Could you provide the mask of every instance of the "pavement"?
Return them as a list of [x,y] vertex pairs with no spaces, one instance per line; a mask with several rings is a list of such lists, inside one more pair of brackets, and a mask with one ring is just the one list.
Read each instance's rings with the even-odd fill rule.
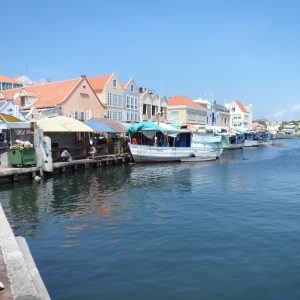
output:
[[13,300],[12,294],[11,292],[10,285],[7,273],[7,271],[3,256],[2,251],[0,248],[0,283],[1,281],[4,285],[4,289],[2,290],[0,290],[0,299],[3,300]]

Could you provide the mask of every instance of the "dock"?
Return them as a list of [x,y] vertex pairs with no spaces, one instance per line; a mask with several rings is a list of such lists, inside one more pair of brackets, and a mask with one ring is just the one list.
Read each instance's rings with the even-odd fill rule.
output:
[[50,300],[50,297],[35,264],[26,241],[23,237],[15,237],[0,203],[0,229],[1,227],[0,236],[0,280],[4,285],[4,289],[0,291],[0,299],[7,300],[21,299],[42,300]]
[[104,155],[92,157],[84,159],[79,159],[68,162],[53,162],[53,172],[44,172],[41,168],[37,167],[5,168],[0,168],[0,183],[20,181],[21,180],[27,180],[35,178],[35,176],[52,176],[50,174],[61,173],[68,171],[75,171],[81,168],[86,168],[84,169],[93,168],[99,168],[105,166],[110,166],[120,164],[124,164],[128,163],[132,161],[132,157],[128,152],[123,154],[118,154]]

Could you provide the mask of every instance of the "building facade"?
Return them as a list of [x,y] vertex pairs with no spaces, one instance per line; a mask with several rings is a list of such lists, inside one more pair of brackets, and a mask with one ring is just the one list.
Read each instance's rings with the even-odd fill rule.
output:
[[175,96],[168,99],[168,122],[173,123],[177,123],[191,125],[203,125],[207,124],[207,110],[205,106],[199,103],[193,101],[189,98],[184,96]]
[[125,112],[124,105],[124,92],[123,88],[118,79],[115,73],[110,74],[96,77],[89,77],[88,80],[91,86],[100,100],[106,107],[106,114],[107,118],[118,121],[123,121]]
[[197,99],[193,101],[201,104],[207,108],[207,125],[214,126],[220,126],[229,128],[230,126],[230,111],[223,105],[218,104],[214,102],[215,103],[212,103],[205,99]]
[[144,121],[154,121],[154,122],[158,120],[162,122],[166,122],[167,120],[167,111],[168,107],[167,102],[167,98],[164,96],[160,96],[152,90],[148,90],[147,88],[142,87],[138,90],[140,90],[140,110],[141,120]]
[[93,117],[103,117],[105,114],[105,107],[98,98],[84,75],[82,77],[74,79],[35,85],[30,86],[17,89],[8,90],[0,92],[0,100],[11,100],[20,107],[20,110],[29,120],[40,119],[44,117],[59,116],[68,116],[82,121],[91,119]]
[[225,103],[226,108],[230,111],[230,128],[234,130],[244,131],[253,129],[252,128],[252,104],[246,105],[244,105],[240,100],[236,100],[230,103],[226,104]]
[[124,97],[124,107],[123,120],[121,121],[128,122],[136,122],[141,120],[140,113],[140,108],[139,89],[133,79],[131,77],[129,81],[125,83],[121,83],[122,89],[123,87]]
[[23,84],[22,82],[18,82],[16,78],[10,78],[4,75],[0,75],[0,91],[5,90],[17,88],[19,88],[23,86]]

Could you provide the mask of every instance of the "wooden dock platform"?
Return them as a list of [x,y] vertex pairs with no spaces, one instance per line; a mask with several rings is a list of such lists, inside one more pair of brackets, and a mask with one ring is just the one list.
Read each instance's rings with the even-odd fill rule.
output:
[[[80,168],[88,168],[92,167],[96,168],[104,166],[115,165],[120,164],[124,164],[128,163],[132,161],[132,156],[128,153],[123,153],[125,154],[95,156],[90,158],[74,160],[69,162],[53,162],[53,172],[51,173],[46,173],[47,176],[51,175],[52,173],[56,173],[68,171],[74,171]],[[44,176],[43,172],[40,168],[36,167],[18,168],[0,168],[0,183],[19,181],[20,180],[32,179],[36,176]]]

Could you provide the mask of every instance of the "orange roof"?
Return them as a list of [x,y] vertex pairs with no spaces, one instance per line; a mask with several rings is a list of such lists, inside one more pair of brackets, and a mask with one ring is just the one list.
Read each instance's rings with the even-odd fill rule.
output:
[[4,75],[0,75],[0,82],[16,83],[17,83],[16,79],[12,78],[10,78]]
[[121,82],[120,84],[123,89],[125,88],[128,83],[124,82]]
[[77,79],[66,80],[57,82],[53,82],[44,84],[40,84],[26,87],[9,90],[1,91],[1,93],[7,101],[9,99],[14,99],[14,104],[20,105],[21,100],[18,94],[24,90],[28,96],[36,97],[36,100],[28,107],[33,106],[37,108],[47,107],[51,107],[60,104],[65,101],[79,83],[84,79],[82,78],[75,78]]
[[168,99],[168,106],[190,106],[192,107],[206,109],[206,107],[199,103],[192,101],[193,100],[185,96],[174,96]]
[[241,111],[248,113],[248,111],[244,105],[240,100],[237,100],[235,101],[239,107]]
[[91,77],[87,78],[88,81],[94,91],[98,91],[103,90],[103,89],[107,83],[110,78],[112,74],[108,74],[106,75],[95,77]]

